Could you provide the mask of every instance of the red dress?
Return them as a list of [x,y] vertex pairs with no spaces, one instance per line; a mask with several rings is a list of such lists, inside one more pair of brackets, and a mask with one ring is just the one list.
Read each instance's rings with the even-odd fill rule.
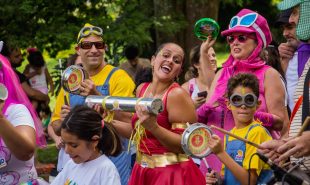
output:
[[[200,171],[193,161],[190,158],[188,161],[180,162],[176,164],[167,165],[163,167],[157,167],[151,168],[147,167],[143,167],[138,163],[136,162],[133,168],[131,176],[129,181],[129,185],[205,185],[205,179]],[[141,139],[140,150],[142,154],[152,155],[156,154],[160,154],[171,153],[171,151],[162,145],[151,133],[146,130],[146,136]],[[172,129],[168,119],[168,113],[166,109],[167,95],[171,89],[176,88],[180,88],[179,84],[173,83],[169,88],[162,98],[164,105],[164,111],[157,116],[157,123],[161,126],[173,132],[180,134],[185,130],[182,129]],[[143,96],[146,90],[150,83],[145,83],[140,92],[139,97]],[[136,114],[132,118],[133,129],[135,123],[138,119]]]

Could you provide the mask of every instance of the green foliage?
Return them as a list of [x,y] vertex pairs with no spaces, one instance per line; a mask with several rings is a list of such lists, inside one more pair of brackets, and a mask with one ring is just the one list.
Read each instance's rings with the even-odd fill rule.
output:
[[77,0],[55,1],[45,0],[0,0],[0,13],[1,17],[0,22],[0,38],[8,41],[22,48],[31,47],[38,47],[41,51],[45,50],[54,58],[59,51],[71,49],[76,40],[77,35],[81,27],[87,22],[104,28],[104,38],[109,46],[109,50],[106,55],[111,64],[117,65],[123,56],[122,52],[125,44],[134,43],[143,47],[153,42],[151,34],[152,29],[157,28],[165,33],[172,34],[179,30],[184,24],[184,20],[183,16],[169,15],[155,18],[153,14],[153,1],[127,0],[91,0],[87,1]]

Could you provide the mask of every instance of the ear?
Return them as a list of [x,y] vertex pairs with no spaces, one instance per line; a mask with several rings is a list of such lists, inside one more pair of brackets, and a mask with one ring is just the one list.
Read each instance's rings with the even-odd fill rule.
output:
[[109,51],[109,48],[107,44],[106,43],[104,48],[105,52]]
[[100,137],[98,135],[94,135],[91,139],[92,139],[92,147],[95,149],[97,146],[99,142]]
[[76,53],[79,55],[80,55],[79,49],[80,51],[80,49],[78,45],[76,45],[75,48]]

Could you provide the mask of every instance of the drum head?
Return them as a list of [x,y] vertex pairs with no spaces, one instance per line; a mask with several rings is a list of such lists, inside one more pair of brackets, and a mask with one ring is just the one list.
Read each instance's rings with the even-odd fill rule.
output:
[[0,99],[2,100],[6,100],[8,96],[8,91],[5,85],[1,83],[0,84]]
[[212,135],[212,131],[210,128],[203,124],[199,123],[194,123],[196,124],[193,124],[185,130],[182,136],[181,144],[183,149],[187,155],[198,158],[202,158],[205,157],[211,153],[211,151],[208,147],[208,142]]
[[71,65],[73,66],[69,66],[63,73],[62,78],[62,85],[64,89],[65,90],[73,94],[79,94],[79,90],[80,84],[81,82],[88,78],[87,72],[81,67],[77,65]]
[[216,38],[218,36],[220,28],[217,22],[214,20],[210,18],[202,18],[195,23],[194,32],[197,38],[201,40],[205,40],[207,39],[210,34],[212,38]]

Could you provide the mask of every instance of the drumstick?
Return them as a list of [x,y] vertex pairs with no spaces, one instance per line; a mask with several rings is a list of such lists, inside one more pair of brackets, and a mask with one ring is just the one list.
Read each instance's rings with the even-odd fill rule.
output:
[[68,100],[67,97],[67,93],[65,91],[64,96],[64,104],[68,106],[69,106]]
[[310,116],[307,116],[303,124],[302,125],[302,126],[297,135],[297,137],[301,136],[302,134],[302,133],[309,124],[310,120]]
[[215,129],[221,132],[237,139],[245,142],[246,143],[247,143],[259,149],[263,149],[261,146],[248,140],[238,136],[229,132],[224,129],[217,127],[213,125],[210,126],[210,127]]

